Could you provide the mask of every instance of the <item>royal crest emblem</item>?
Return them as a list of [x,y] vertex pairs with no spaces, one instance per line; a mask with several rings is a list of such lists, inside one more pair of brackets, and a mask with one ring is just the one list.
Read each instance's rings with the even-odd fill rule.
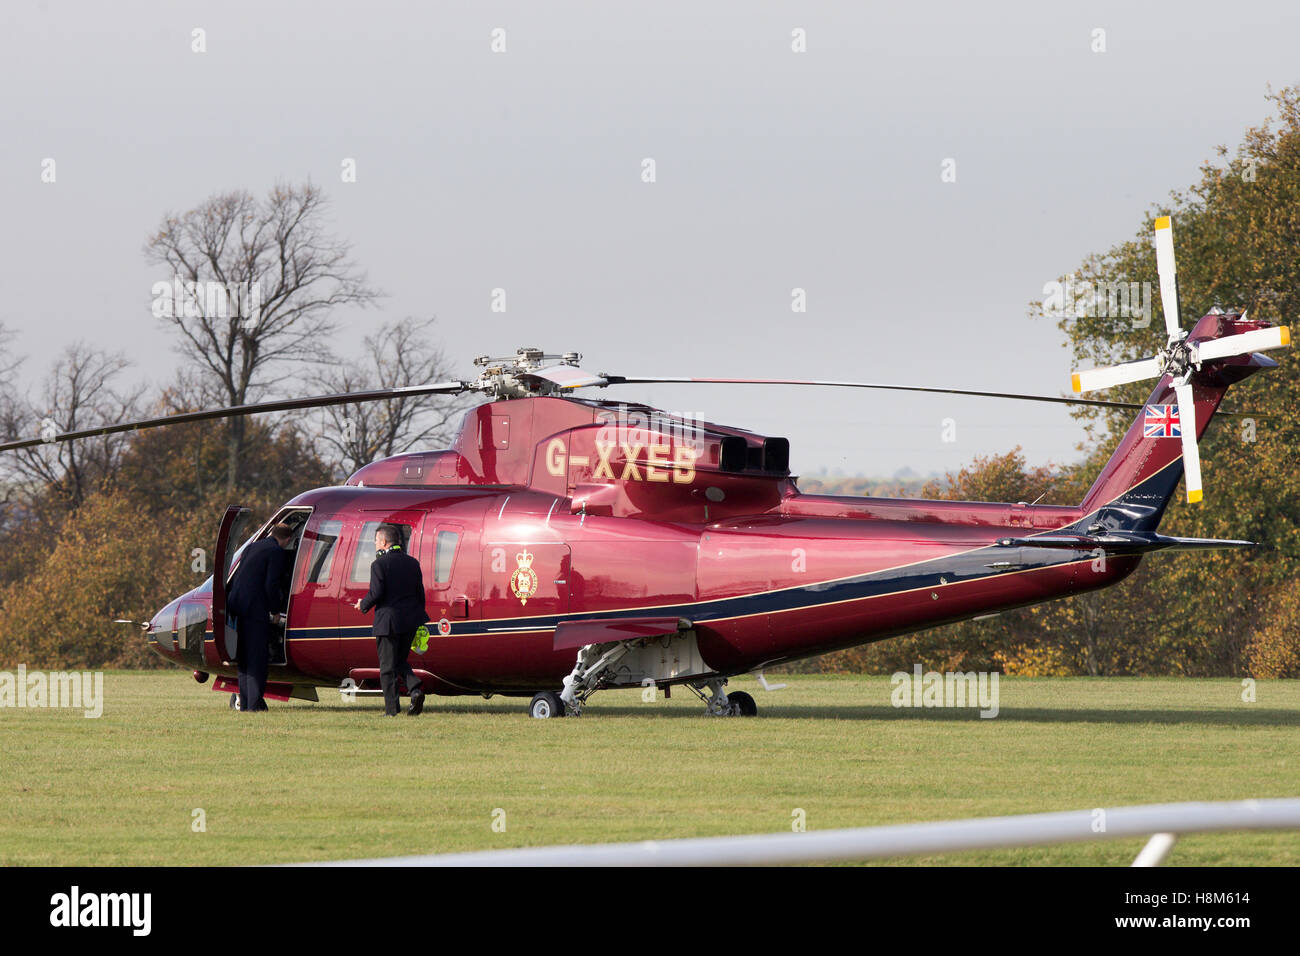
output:
[[510,584],[513,594],[526,606],[528,599],[536,594],[539,582],[537,572],[531,567],[534,556],[525,549],[516,555],[518,566],[512,574],[510,580]]

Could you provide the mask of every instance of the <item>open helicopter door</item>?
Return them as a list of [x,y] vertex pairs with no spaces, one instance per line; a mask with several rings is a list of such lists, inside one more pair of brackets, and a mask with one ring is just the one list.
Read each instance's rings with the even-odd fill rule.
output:
[[246,541],[252,529],[253,519],[250,509],[233,505],[228,507],[221,522],[214,555],[213,594],[212,600],[214,665],[234,663],[237,651],[237,635],[232,628],[227,627],[226,611],[228,586],[233,563],[242,547],[234,548],[232,542]]
[[[274,613],[284,613],[286,622],[291,618],[301,619],[303,615],[291,613],[296,606],[301,604],[297,587],[299,567],[305,563],[304,554],[310,554],[311,549],[304,550],[305,531],[313,514],[313,508],[302,506],[284,507],[266,526],[268,530],[278,524],[284,524],[290,529],[291,537],[286,547],[288,554],[281,582],[285,602],[282,607],[274,609]],[[272,624],[269,647],[269,663],[271,667],[288,665],[288,624]]]

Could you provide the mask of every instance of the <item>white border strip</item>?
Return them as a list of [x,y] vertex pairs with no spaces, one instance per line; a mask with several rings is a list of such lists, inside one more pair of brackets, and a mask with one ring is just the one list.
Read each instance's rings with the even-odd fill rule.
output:
[[1300,828],[1300,797],[1232,802],[1162,804],[836,830],[623,843],[527,848],[305,864],[331,866],[682,866],[786,864],[861,860],[973,850],[1204,832]]

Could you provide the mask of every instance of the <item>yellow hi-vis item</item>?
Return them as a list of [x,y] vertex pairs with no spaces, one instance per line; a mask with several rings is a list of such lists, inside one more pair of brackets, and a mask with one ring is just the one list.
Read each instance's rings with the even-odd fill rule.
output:
[[421,625],[415,633],[412,643],[412,649],[420,653],[427,651],[428,643],[430,635],[426,625]]

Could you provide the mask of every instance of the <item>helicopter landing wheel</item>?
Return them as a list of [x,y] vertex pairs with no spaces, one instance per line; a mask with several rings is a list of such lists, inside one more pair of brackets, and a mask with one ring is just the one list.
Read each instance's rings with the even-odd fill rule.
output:
[[551,692],[540,692],[533,697],[528,710],[529,716],[533,718],[539,718],[561,717],[565,716],[565,707],[558,694]]
[[229,695],[229,702],[228,707],[232,710],[237,710],[239,705],[239,693],[233,693]]
[[731,716],[738,716],[749,717],[756,716],[757,712],[756,704],[752,696],[744,692],[737,691],[726,695],[731,708]]

